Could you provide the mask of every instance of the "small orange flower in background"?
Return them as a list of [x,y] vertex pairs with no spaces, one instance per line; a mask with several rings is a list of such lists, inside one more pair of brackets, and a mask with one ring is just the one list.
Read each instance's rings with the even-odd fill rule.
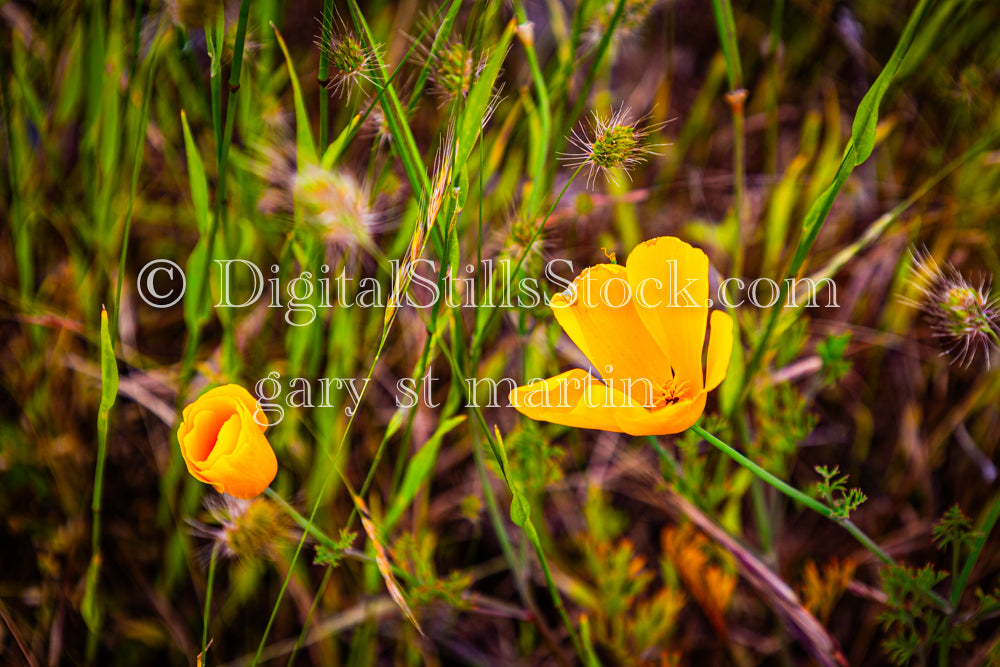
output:
[[[554,297],[551,304],[557,321],[594,366],[601,379],[580,368],[515,389],[509,397],[512,406],[530,418],[564,425],[641,435],[678,434],[696,423],[704,410],[708,392],[719,385],[727,372],[733,341],[733,319],[723,311],[709,311],[709,262],[705,253],[674,237],[659,237],[640,244],[630,253],[625,266],[604,263],[584,270],[567,291]],[[705,353],[706,329],[710,333]]]
[[262,493],[273,480],[277,472],[277,459],[264,433],[267,423],[266,416],[253,396],[244,388],[235,384],[228,384],[208,391],[184,409],[182,422],[177,431],[177,437],[183,458],[191,475],[203,482],[213,485],[218,492],[245,499],[252,498]]

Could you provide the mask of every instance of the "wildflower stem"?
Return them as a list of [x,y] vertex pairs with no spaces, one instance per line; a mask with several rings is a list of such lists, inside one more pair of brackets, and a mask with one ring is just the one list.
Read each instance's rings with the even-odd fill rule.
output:
[[[161,38],[165,33],[164,22],[157,20],[156,36],[149,54],[146,59],[147,64],[146,77],[143,92],[140,120],[136,129],[135,144],[130,185],[121,244],[118,275],[114,302],[111,317],[112,329],[112,337],[117,336],[120,300],[125,273],[126,260],[139,174],[144,148],[152,95],[152,86]],[[142,13],[137,10],[137,17]]]
[[726,100],[732,112],[734,137],[733,146],[734,180],[733,218],[736,226],[735,245],[733,256],[733,275],[741,277],[743,268],[743,236],[745,225],[744,221],[745,167],[745,148],[746,144],[745,129],[745,103],[747,96],[747,89],[739,88],[727,93]]
[[[533,168],[533,184],[528,206],[528,216],[532,218],[542,202],[541,198],[545,189],[545,170],[549,155],[548,150],[551,134],[551,113],[549,95],[544,76],[541,70],[533,42],[522,36],[521,42],[524,47],[537,94],[537,116],[539,121],[541,138],[541,145],[535,153],[536,157],[536,163]],[[529,24],[522,0],[515,0],[514,5],[515,14],[520,25],[524,26]]]
[[[853,536],[856,540],[888,566],[897,566],[896,561],[850,520],[837,517],[835,511],[830,507],[794,488],[757,464],[729,445],[695,424],[690,429],[759,478],[807,507],[839,524]],[[946,613],[953,613],[953,604],[934,591],[929,589],[924,592]],[[1000,498],[998,498],[984,527],[986,534],[1000,517]],[[963,572],[966,580],[975,560],[971,555]],[[974,550],[973,555],[978,556],[978,550]],[[982,550],[982,544],[978,544],[978,549]]]
[[[589,100],[590,91],[593,86],[599,68],[609,48],[614,32],[624,15],[625,0],[618,0],[615,10],[609,21],[608,26],[596,48],[594,58],[591,63],[580,91],[576,96],[576,100],[568,116],[564,119],[562,137],[566,137],[582,113],[584,106]],[[556,153],[560,152],[562,146],[556,146]]]
[[[573,173],[552,204],[547,214],[534,230],[528,242],[524,244],[524,249],[510,274],[511,281],[517,276],[528,255],[557,206],[563,197],[582,170],[585,165],[581,164]],[[500,308],[499,303],[490,310],[485,324],[474,337],[472,347],[474,353],[471,366],[475,367],[479,362],[480,338],[488,330],[492,320]]]
[[[519,571],[521,564],[515,553],[490,482],[485,462],[485,454],[479,439],[472,434],[474,459],[491,522],[499,540],[506,559],[511,568],[520,596],[534,616],[536,627],[563,664],[562,654],[543,619],[532,595]],[[526,526],[522,527],[533,547],[543,570],[551,599],[578,655],[585,664],[589,664],[582,644],[563,603],[559,590],[553,579],[538,533],[529,520]],[[474,414],[483,434],[490,446],[495,458],[499,462],[498,447],[479,407],[472,402],[466,385],[462,384],[465,401]],[[445,344],[438,340],[439,346],[454,371],[464,377],[469,377],[459,366],[458,361]],[[506,479],[510,493],[515,495],[515,489],[510,488],[510,481]]]
[[696,424],[690,429],[756,476],[790,497],[820,514],[840,524],[864,546],[887,565],[895,565],[894,559],[882,549],[868,536],[849,520],[837,519],[833,509],[793,487],[766,470],[726,443],[706,431]]
[[213,548],[211,553],[205,597],[205,601],[203,617],[203,629],[201,645],[201,651],[198,664],[202,665],[206,664],[206,654],[208,646],[208,634],[209,630],[211,602],[213,593],[215,575],[217,567],[219,548],[217,543]]
[[[320,135],[319,154],[325,153],[327,147],[329,130],[328,123],[329,94],[326,89],[329,77],[330,61],[325,52],[321,52],[317,78],[320,85],[319,98]],[[333,30],[333,0],[324,0],[320,41],[330,40]]]
[[301,648],[308,634],[312,620],[334,571],[335,567],[327,567],[322,579],[318,587],[309,611],[303,623],[298,637],[285,667],[292,667]]
[[264,493],[272,500],[291,518],[307,533],[325,546],[335,550],[339,550],[337,543],[299,513],[286,501],[269,486]]
[[[1000,518],[1000,494],[994,500],[986,519],[980,528],[971,550],[960,572],[954,582],[951,597],[951,605],[956,607],[960,600],[972,571],[979,557],[992,530]],[[957,545],[955,549],[957,554]]]

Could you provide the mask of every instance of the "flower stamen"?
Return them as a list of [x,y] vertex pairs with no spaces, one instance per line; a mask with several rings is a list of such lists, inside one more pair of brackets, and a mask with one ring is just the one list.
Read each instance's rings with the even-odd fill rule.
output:
[[687,381],[679,380],[675,376],[662,384],[651,380],[653,387],[652,402],[651,409],[659,409],[677,403],[687,393],[688,385]]

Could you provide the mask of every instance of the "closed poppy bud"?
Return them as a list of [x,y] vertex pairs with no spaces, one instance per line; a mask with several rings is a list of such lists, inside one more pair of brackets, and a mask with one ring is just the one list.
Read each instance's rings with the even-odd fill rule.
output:
[[276,457],[264,433],[268,421],[258,403],[247,390],[235,383],[211,389],[184,409],[177,436],[183,458],[191,475],[203,482],[213,485],[216,490],[239,498],[249,499],[261,494],[273,480],[277,472]]

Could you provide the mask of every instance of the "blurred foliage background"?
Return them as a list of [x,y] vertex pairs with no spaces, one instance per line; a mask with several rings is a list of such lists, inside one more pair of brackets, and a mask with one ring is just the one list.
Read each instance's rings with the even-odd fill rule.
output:
[[[209,639],[208,664],[344,664],[983,664],[1000,660],[1000,550],[989,533],[1000,512],[994,460],[1000,443],[1000,377],[992,345],[959,364],[923,314],[941,308],[918,290],[910,249],[920,249],[988,294],[999,258],[1000,4],[988,0],[699,2],[692,0],[301,2],[60,2],[0,1],[3,178],[0,182],[0,662],[7,664],[193,664]],[[545,295],[559,292],[581,269],[664,234],[704,247],[720,277],[832,279],[815,308],[735,308],[739,337],[727,378],[701,424],[781,479],[839,511],[832,521],[762,483],[695,433],[644,439],[529,422],[468,379],[527,381],[586,364],[544,305],[485,305],[508,282],[534,278]],[[236,382],[260,395],[277,372],[284,418],[267,432],[281,466],[272,491],[250,505],[227,502],[186,474],[174,434],[180,409],[209,385]],[[649,133],[644,164],[593,179],[566,166],[573,131],[582,137],[617,111],[621,122]],[[401,307],[390,263],[421,258],[418,275],[480,306]],[[172,308],[153,308],[137,294],[138,274],[154,258],[174,261],[187,272],[187,292]],[[240,309],[217,308],[223,287],[216,259],[252,261],[268,280],[261,299]],[[318,308],[314,320],[288,307],[290,282],[305,271],[328,275],[335,294],[356,306],[322,307],[319,290],[298,300]],[[871,119],[872,157],[841,173],[859,106],[873,88],[884,94]],[[289,510],[311,518],[320,534],[305,540]],[[871,537],[892,564],[853,538],[847,527]],[[234,302],[253,293],[246,272],[235,281]],[[405,618],[395,596],[404,598],[423,632]],[[403,406],[403,386],[419,393],[419,405]],[[482,268],[510,259],[509,274]]]

